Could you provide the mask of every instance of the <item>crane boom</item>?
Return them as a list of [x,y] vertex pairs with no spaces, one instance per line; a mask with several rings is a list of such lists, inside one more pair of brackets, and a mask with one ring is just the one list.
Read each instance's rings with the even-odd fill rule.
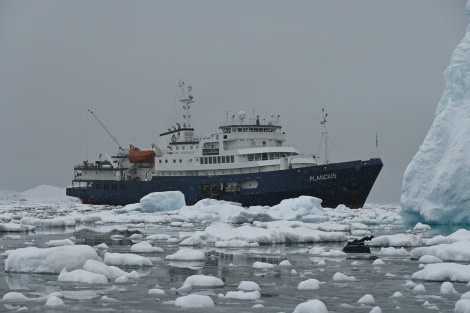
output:
[[98,117],[92,110],[88,109],[88,110],[95,118],[102,127],[118,146],[121,151],[122,147],[118,141],[117,140],[106,127],[101,121]]

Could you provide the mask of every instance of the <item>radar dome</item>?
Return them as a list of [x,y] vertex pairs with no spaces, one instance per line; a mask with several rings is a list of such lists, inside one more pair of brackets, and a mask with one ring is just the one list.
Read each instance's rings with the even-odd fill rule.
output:
[[241,111],[238,113],[238,117],[240,120],[244,120],[246,118],[246,114],[245,111]]

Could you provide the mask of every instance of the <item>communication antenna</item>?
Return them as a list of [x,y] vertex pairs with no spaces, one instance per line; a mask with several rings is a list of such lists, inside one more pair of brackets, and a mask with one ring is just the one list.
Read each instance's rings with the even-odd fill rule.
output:
[[326,113],[324,108],[322,108],[322,111],[323,117],[321,121],[322,133],[321,145],[324,145],[324,164],[328,164],[329,163],[328,150],[328,134],[326,126],[328,113]]
[[379,146],[378,135],[376,132],[376,157],[378,158],[380,157],[379,150]]
[[101,121],[98,117],[92,110],[88,109],[88,113],[89,111],[95,118],[98,122],[112,139],[118,146],[120,151],[121,149],[122,151],[122,146],[120,144],[117,140],[106,127]]

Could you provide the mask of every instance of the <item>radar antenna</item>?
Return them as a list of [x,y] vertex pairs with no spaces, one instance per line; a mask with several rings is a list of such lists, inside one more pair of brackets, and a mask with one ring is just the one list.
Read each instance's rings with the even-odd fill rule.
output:
[[112,139],[118,146],[120,151],[121,149],[122,151],[122,146],[120,144],[117,140],[111,133],[98,117],[92,110],[88,109],[88,113],[89,111],[95,118],[98,122]]

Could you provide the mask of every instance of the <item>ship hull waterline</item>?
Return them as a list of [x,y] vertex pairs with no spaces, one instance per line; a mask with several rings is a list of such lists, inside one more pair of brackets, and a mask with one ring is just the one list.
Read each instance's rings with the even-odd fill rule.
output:
[[[266,172],[240,174],[193,176],[155,176],[149,181],[88,180],[84,181],[76,180],[72,183],[88,182],[88,187],[73,186],[66,189],[66,195],[81,199],[82,203],[116,205],[125,205],[139,202],[141,198],[150,193],[179,190],[184,194],[186,203],[190,205],[206,198],[211,198],[239,203],[245,207],[257,205],[273,206],[285,199],[294,198],[304,195],[317,197],[322,199],[322,207],[334,208],[341,204],[351,208],[362,208],[374,183],[384,164],[380,159],[371,159],[366,161],[353,161]],[[244,187],[237,190],[225,191],[224,186],[234,183],[239,183]]]

